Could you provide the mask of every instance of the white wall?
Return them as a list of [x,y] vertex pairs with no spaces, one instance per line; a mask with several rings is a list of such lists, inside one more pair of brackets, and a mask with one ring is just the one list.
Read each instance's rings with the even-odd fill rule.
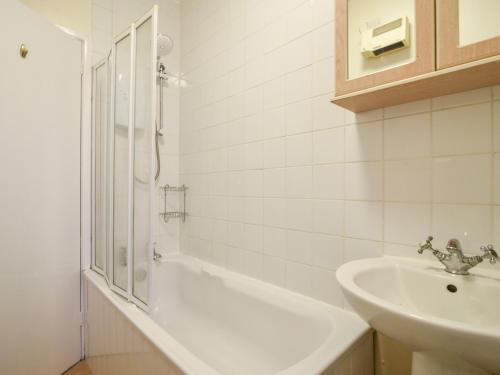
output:
[[[169,72],[178,77],[180,66],[180,8],[177,0],[122,0],[118,1],[108,0],[92,0],[92,21],[93,63],[97,62],[106,56],[112,45],[113,36],[122,32],[156,4],[159,6],[159,29],[161,33],[169,35],[174,39],[175,43],[172,53],[162,58]],[[168,184],[176,185],[179,181],[179,89],[176,80],[172,81],[164,92],[165,120],[164,135],[160,140],[161,166],[160,185]],[[157,225],[158,239],[158,250],[163,253],[179,251],[179,221],[173,220],[167,224],[161,222],[158,215]],[[168,207],[172,210],[177,210],[179,204],[178,195],[169,196]],[[158,194],[158,212],[163,211],[163,196]]]
[[91,34],[91,0],[76,0],[72,1],[60,0],[47,0],[43,1],[37,0],[19,0],[48,19],[51,23],[68,28],[86,38]]
[[500,245],[500,87],[487,88],[445,97],[415,102],[356,115],[330,103],[334,85],[334,0],[240,0],[222,1],[185,0],[181,2],[182,70],[187,83],[181,94],[181,180],[190,187],[188,198],[189,220],[182,228],[182,250],[201,258],[340,306],[344,303],[334,275],[338,266],[353,259],[391,254],[416,256],[416,244],[432,233],[442,247],[450,237],[458,237],[466,248],[478,253],[480,244],[493,242]]

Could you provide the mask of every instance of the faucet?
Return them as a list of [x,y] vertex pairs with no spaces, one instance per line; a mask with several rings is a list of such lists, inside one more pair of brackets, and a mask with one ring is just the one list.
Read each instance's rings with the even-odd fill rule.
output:
[[445,271],[455,275],[469,275],[468,270],[482,262],[487,258],[492,265],[500,261],[500,259],[497,253],[494,249],[493,245],[481,246],[481,250],[485,253],[481,256],[478,255],[474,256],[466,256],[463,252],[459,240],[455,239],[450,239],[447,244],[445,252],[435,249],[432,246],[433,237],[429,236],[423,245],[420,243],[417,251],[420,255],[426,250],[431,251],[434,256],[445,266]]
[[163,257],[161,253],[157,252],[156,247],[156,242],[153,242],[153,259],[154,261],[159,262],[162,258]]

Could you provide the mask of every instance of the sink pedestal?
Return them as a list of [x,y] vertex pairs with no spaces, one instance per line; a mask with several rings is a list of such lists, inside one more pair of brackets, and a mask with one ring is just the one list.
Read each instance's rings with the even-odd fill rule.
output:
[[493,375],[489,373],[457,358],[438,357],[425,352],[414,352],[412,359],[412,375],[447,375],[451,374],[470,375]]

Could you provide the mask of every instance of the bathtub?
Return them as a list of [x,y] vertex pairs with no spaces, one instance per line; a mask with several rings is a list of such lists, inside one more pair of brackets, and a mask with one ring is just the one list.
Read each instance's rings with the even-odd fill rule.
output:
[[[86,328],[86,350],[89,364],[95,375],[128,374],[147,374],[146,366],[152,366],[150,374],[174,373],[212,375],[265,375],[270,374],[289,375],[332,374],[341,367],[350,368],[348,374],[372,375],[373,371],[372,342],[370,329],[361,319],[351,313],[266,283],[258,281],[184,255],[172,255],[155,265],[152,311],[148,314],[111,292],[101,276],[90,270],[85,272]],[[138,367],[135,373],[132,367],[136,361]]]

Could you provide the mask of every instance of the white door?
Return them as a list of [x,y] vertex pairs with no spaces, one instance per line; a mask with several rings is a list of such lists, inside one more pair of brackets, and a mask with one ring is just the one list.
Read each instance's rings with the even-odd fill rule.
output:
[[[33,374],[55,375],[61,373],[80,359],[80,119],[81,73],[81,42],[63,32],[16,0],[0,0],[0,27],[0,374],[10,375]],[[18,52],[22,43],[28,47],[28,55],[23,59]]]

